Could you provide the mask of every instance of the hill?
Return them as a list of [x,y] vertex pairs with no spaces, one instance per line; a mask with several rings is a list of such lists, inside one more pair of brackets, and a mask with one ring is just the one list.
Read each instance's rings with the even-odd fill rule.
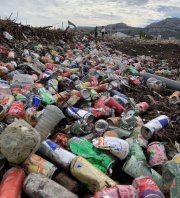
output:
[[[107,32],[113,32],[111,33],[121,32],[130,35],[136,35],[140,33],[140,32],[144,32],[150,35],[156,36],[159,34],[163,35],[162,36],[162,38],[174,37],[178,39],[180,39],[180,18],[168,18],[163,20],[149,25],[144,28],[134,27],[129,26],[124,23],[119,23],[108,25],[106,27]],[[94,27],[84,27],[82,26],[77,28],[81,31],[89,32],[93,31]]]

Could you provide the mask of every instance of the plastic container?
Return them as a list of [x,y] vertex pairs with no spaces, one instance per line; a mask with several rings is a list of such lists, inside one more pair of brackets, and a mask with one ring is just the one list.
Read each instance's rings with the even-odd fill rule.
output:
[[36,126],[35,127],[36,130],[40,133],[42,141],[46,139],[47,137],[51,132],[54,128],[59,122],[60,121],[65,118],[64,114],[62,112],[57,106],[51,105],[47,105],[45,109],[43,110],[42,114],[38,117],[38,121]]

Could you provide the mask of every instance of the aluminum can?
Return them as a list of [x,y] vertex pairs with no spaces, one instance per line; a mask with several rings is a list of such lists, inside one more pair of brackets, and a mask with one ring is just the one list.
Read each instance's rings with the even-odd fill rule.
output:
[[109,126],[108,122],[102,119],[98,119],[100,120],[96,121],[95,126],[94,125],[96,132],[101,133],[105,132],[108,128]]
[[136,159],[140,161],[146,161],[146,158],[140,145],[139,144],[139,143],[134,142],[130,147],[130,155],[136,156],[135,157]]
[[180,103],[180,91],[175,91],[169,98],[169,103],[172,104],[176,104]]
[[93,145],[97,148],[103,149],[105,150],[109,150],[111,154],[112,153],[115,156],[122,160],[126,158],[129,152],[129,146],[128,142],[122,139],[114,137],[100,137],[93,140]]
[[90,113],[87,111],[74,107],[68,107],[66,110],[66,114],[71,117],[75,119],[79,119],[82,118],[88,122],[92,122],[94,118],[94,116]]
[[69,107],[70,105],[70,107],[76,104],[80,99],[80,97],[75,96],[77,95],[72,95],[69,99],[69,100],[64,103],[63,103],[62,107]]
[[117,95],[114,95],[113,98],[119,103],[125,107],[127,107],[129,103],[129,101],[122,97]]
[[103,104],[101,108],[99,105],[99,108],[90,108],[92,107],[86,108],[87,111],[92,113],[94,117],[99,118],[99,117],[108,116],[113,116],[115,112],[115,110],[111,108],[107,107],[104,105]]
[[104,102],[105,105],[111,108],[114,108],[117,112],[121,113],[125,111],[124,107],[119,104],[114,98],[110,97],[111,98],[106,99]]
[[129,137],[131,133],[131,131],[121,128],[112,126],[108,126],[110,127],[108,129],[112,131],[117,133],[119,137],[119,138],[124,137]]
[[59,146],[59,145],[52,141],[48,139],[47,140],[42,142],[39,149],[40,153],[47,157],[49,159],[54,162],[59,166],[67,170],[68,170],[69,167],[72,161],[72,160],[77,156],[72,153],[60,147]]
[[161,115],[159,116],[145,124],[144,125],[143,127],[142,125],[141,132],[142,136],[146,139],[148,140],[149,139],[153,136],[153,133],[158,131],[167,126],[170,124],[170,118],[168,116],[164,115]]
[[38,109],[41,103],[41,99],[38,95],[34,95],[32,98],[32,106],[36,108],[37,109]]
[[123,94],[120,92],[116,90],[112,90],[112,94],[113,96],[116,95],[120,96],[120,97],[125,99],[128,100],[128,96],[127,96],[124,94]]
[[129,81],[132,85],[137,86],[141,84],[140,77],[139,76],[135,76],[129,75],[128,77]]
[[143,113],[147,111],[149,107],[149,104],[146,102],[141,102],[135,105],[137,106],[134,108],[138,108],[137,109],[139,113]]
[[166,155],[165,148],[163,144],[159,142],[152,142],[152,143],[148,145],[147,152],[149,155],[149,164],[152,166],[161,165],[165,164],[168,160],[168,159]]
[[107,91],[108,87],[108,83],[103,84],[99,85],[98,85],[94,87],[90,87],[99,93],[102,92]]
[[129,175],[134,178],[142,176],[152,176],[151,171],[151,170],[146,164],[144,161],[139,161],[135,158],[136,157],[132,155],[125,163],[122,169],[123,169],[123,171],[127,173]]
[[107,119],[108,124],[111,126],[120,127],[120,117],[111,117]]
[[100,192],[95,193],[95,195],[91,198],[103,198],[101,197],[105,198],[107,195],[107,197],[120,198],[138,198],[136,190],[132,185],[117,185],[117,186],[109,188],[106,189]]
[[84,82],[83,85],[85,87],[91,87],[91,83],[89,82]]
[[112,131],[106,131],[103,135],[103,137],[114,137],[118,138],[119,137],[117,133]]
[[4,174],[1,184],[0,193],[0,197],[5,198],[16,198],[21,197],[21,193],[23,185],[24,180],[25,178],[25,174],[23,170],[23,169],[15,167],[10,169]]
[[41,174],[35,173],[30,173],[26,178],[23,185],[23,189],[29,198],[57,198],[61,197],[66,198],[77,198],[77,195],[74,194],[59,184]]
[[99,97],[99,95],[95,90],[91,89],[90,91],[90,95],[92,99],[93,100],[97,100]]
[[6,118],[7,123],[12,123],[14,120],[14,118],[23,118],[25,114],[25,106],[23,102],[19,101],[14,101],[16,102],[13,102],[8,111]]
[[91,76],[89,77],[91,85],[92,86],[97,86],[98,85],[98,81],[96,76]]
[[85,159],[83,157],[77,156],[72,162],[70,167],[70,171],[73,176],[83,184],[92,192],[94,193],[95,192],[103,190],[103,189],[117,185],[117,183],[110,178],[98,169],[95,167]]
[[84,99],[86,99],[90,98],[90,93],[88,89],[84,89],[80,90],[80,97]]
[[77,135],[84,135],[90,133],[91,133],[92,129],[91,131],[93,124],[94,123],[89,123],[85,122],[82,120],[78,120],[73,124],[71,125],[70,130],[72,134]]
[[35,154],[32,154],[26,161],[23,165],[25,169],[25,172],[28,174],[33,173],[33,172],[42,174],[49,178],[51,178],[56,170],[58,169],[50,162]]
[[133,115],[128,114],[124,114],[121,119],[121,120],[120,124],[121,128],[129,130],[133,129],[136,125],[137,124],[137,120],[135,116]]
[[62,91],[64,92],[61,92],[57,94],[54,95],[54,98],[57,103],[61,103],[66,101],[70,98],[70,94],[66,91]]
[[164,198],[164,196],[162,192],[160,190],[156,184],[152,179],[151,177],[145,176],[141,176],[143,177],[136,178],[133,182],[133,186],[137,189],[139,198]]

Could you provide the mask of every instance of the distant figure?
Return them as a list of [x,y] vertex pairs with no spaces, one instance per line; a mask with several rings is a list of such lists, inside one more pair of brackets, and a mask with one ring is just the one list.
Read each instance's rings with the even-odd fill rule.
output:
[[102,26],[101,30],[102,38],[104,38],[104,35],[106,31],[104,26]]
[[98,27],[96,26],[94,30],[94,35],[96,39],[98,35]]

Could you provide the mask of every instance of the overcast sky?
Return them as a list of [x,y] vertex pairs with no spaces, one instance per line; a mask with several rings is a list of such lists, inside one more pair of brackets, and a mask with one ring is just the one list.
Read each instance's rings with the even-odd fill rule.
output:
[[106,25],[112,23],[124,22],[129,25],[143,27],[153,22],[159,21],[168,17],[176,17],[180,18],[180,0],[27,0],[0,0],[0,16],[3,18],[8,16],[13,12],[12,18],[16,18],[18,11],[18,21],[20,21],[24,24],[29,24],[35,26],[40,26],[53,25],[59,23],[61,28],[62,22],[64,22],[64,26],[67,25],[67,20],[70,20],[78,26],[87,25],[85,26]]

